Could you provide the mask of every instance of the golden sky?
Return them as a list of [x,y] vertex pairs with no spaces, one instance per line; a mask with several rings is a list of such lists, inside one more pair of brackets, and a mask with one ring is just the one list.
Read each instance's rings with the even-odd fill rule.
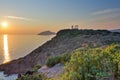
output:
[[4,29],[3,25],[0,25],[0,33],[5,34],[5,33],[12,34],[38,34],[38,33],[46,30],[50,30],[56,32],[62,29],[70,28],[71,25],[79,25],[79,28],[82,29],[119,29],[120,27],[120,4],[119,6],[120,1],[118,0],[99,0],[101,1],[95,0],[92,1],[88,0],[46,0],[4,0],[0,0],[0,24],[4,24],[2,23],[5,22],[9,25],[5,28]]

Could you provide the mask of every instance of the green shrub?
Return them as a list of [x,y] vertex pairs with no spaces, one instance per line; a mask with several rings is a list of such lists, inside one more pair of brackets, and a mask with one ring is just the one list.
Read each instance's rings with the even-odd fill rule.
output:
[[48,67],[52,67],[57,64],[60,63],[65,63],[69,61],[71,56],[71,54],[65,54],[61,56],[50,57],[48,58],[46,64]]
[[47,79],[45,75],[41,74],[39,75],[27,75],[20,77],[22,78],[16,79],[19,80],[46,80]]
[[34,66],[33,71],[36,72],[38,71],[39,68],[40,70],[41,66],[42,65],[38,64]]
[[65,54],[61,56],[61,62],[64,63],[68,62],[70,60],[71,56],[71,54]]
[[61,56],[58,56],[54,57],[49,57],[47,60],[46,64],[48,67],[52,67],[56,64],[60,63],[61,59]]
[[66,63],[65,70],[65,72],[62,77],[62,80],[104,80],[104,78],[108,78],[106,79],[109,80],[110,76],[113,76],[114,79],[114,77],[118,80],[120,80],[120,45],[112,45],[110,46],[105,49],[96,48],[92,49],[80,49],[75,51],[74,54],[72,54],[70,61]]

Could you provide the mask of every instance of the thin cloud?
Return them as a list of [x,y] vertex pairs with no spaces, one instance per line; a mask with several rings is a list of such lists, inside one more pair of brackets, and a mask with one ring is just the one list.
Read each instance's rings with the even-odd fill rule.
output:
[[94,15],[101,15],[105,14],[112,13],[119,11],[120,11],[120,9],[117,8],[113,9],[109,9],[98,11],[97,11],[91,14]]
[[12,16],[4,16],[5,18],[14,19],[27,21],[33,20],[25,17]]

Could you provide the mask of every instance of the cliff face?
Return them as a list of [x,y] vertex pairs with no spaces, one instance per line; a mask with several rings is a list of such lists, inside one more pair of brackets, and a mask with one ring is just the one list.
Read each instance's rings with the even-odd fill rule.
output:
[[18,73],[24,73],[28,70],[32,68],[37,64],[39,64],[44,65],[46,61],[46,60],[49,56],[53,56],[60,55],[62,54],[71,52],[78,48],[89,47],[99,47],[108,45],[112,43],[115,43],[120,42],[120,33],[114,33],[109,31],[103,30],[72,30],[68,29],[66,30],[62,30],[57,33],[56,36],[49,41],[44,44],[33,51],[29,54],[22,58],[15,60],[12,61],[8,63],[0,65],[0,70],[5,71],[5,73],[9,74]]

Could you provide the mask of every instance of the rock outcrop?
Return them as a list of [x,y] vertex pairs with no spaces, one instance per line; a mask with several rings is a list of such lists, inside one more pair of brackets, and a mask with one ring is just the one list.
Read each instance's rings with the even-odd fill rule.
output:
[[46,66],[44,66],[38,70],[38,73],[40,74],[44,74],[48,77],[46,78],[59,78],[62,73],[64,73],[64,68],[63,70],[64,65],[60,63],[58,64],[57,64],[51,68],[49,68]]
[[46,60],[49,56],[53,56],[60,55],[62,54],[71,52],[78,48],[89,47],[98,47],[111,44],[112,43],[116,43],[120,42],[120,33],[116,33],[105,30],[83,30],[69,29],[65,29],[67,30],[62,30],[57,33],[56,36],[49,41],[44,44],[33,51],[29,54],[24,57],[20,58],[21,59],[14,60],[8,63],[0,65],[0,71],[5,71],[6,74],[20,73],[23,74],[28,70],[32,69],[35,65],[39,64],[41,65],[45,65]]

